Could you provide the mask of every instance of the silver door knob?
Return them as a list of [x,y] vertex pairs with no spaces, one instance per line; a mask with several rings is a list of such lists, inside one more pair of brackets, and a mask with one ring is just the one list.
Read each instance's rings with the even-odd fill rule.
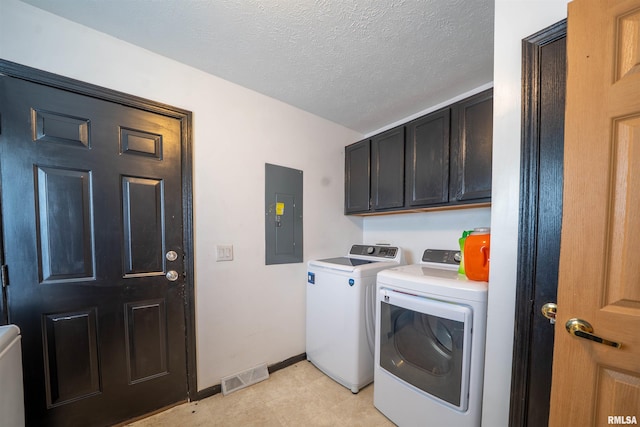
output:
[[174,261],[176,260],[178,256],[176,252],[172,250],[166,253],[166,259],[169,261]]
[[177,271],[173,270],[171,270],[166,273],[166,278],[170,281],[175,281],[178,279],[178,275]]

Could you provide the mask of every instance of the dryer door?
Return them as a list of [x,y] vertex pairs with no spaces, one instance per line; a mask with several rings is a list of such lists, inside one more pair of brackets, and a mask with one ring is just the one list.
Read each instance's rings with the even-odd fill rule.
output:
[[380,353],[379,357],[380,367],[392,375],[449,406],[460,411],[466,411],[468,406],[468,396],[471,344],[472,309],[466,306],[398,292],[382,288],[379,293],[380,321]]

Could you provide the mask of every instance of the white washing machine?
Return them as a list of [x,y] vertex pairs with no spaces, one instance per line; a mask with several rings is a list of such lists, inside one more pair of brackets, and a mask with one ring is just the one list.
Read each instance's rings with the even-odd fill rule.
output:
[[457,273],[459,252],[427,249],[424,253],[421,263],[381,271],[378,275],[376,290],[377,295],[374,406],[400,427],[431,425],[465,427],[480,426],[484,362],[487,301],[487,283],[471,281]]
[[404,259],[401,248],[383,245],[353,245],[347,256],[327,259],[309,261],[307,283],[306,352],[308,360],[334,380],[356,393],[363,387],[373,381],[373,375],[375,320],[375,292],[376,274],[382,270],[404,264]]
[[5,426],[20,427],[25,425],[22,366],[21,349],[21,339],[19,327],[12,325],[0,326],[0,425]]

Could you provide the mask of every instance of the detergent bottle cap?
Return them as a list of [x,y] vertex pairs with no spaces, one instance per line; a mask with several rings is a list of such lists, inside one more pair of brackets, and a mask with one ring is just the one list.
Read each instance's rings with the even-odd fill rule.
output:
[[490,234],[490,228],[488,227],[476,227],[471,234],[476,235],[486,234]]

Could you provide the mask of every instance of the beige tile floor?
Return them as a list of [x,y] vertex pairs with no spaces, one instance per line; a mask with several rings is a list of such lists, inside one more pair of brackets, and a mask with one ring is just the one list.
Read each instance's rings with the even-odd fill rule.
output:
[[303,361],[271,374],[269,379],[225,396],[218,394],[197,402],[186,403],[128,425],[134,427],[165,426],[169,427],[230,426],[266,426],[270,427],[287,426],[327,426],[372,427],[395,426],[373,406],[373,386],[369,385],[355,395],[349,390],[333,381],[307,361]]

